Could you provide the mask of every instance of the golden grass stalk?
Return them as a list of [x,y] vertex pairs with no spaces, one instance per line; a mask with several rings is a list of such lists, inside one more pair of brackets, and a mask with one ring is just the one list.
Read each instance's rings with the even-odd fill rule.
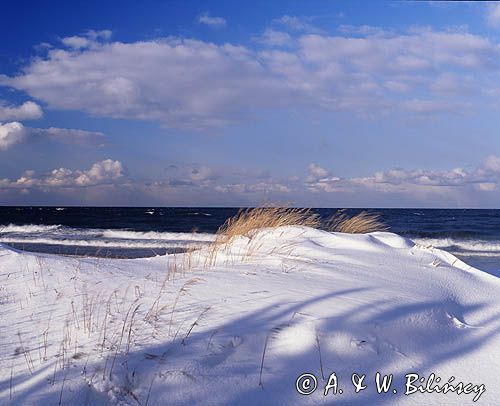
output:
[[221,247],[231,242],[234,237],[239,236],[244,236],[251,239],[260,229],[296,225],[317,228],[321,225],[319,214],[312,213],[310,209],[303,208],[269,207],[265,207],[260,207],[244,209],[240,210],[236,215],[226,220],[224,224],[219,228],[216,234],[216,238],[211,247],[209,255],[207,259],[206,265],[213,265],[216,261],[217,253]]
[[259,207],[240,210],[238,214],[228,219],[219,229],[216,236],[227,241],[238,235],[245,236],[251,238],[259,229],[266,228],[272,228],[293,225],[307,226],[317,228],[320,224],[320,220],[317,214],[312,213],[310,209],[298,208],[274,207]]
[[349,216],[344,209],[338,211],[328,219],[326,226],[327,230],[331,232],[351,233],[354,234],[368,233],[378,231],[386,231],[389,229],[380,219],[379,215],[369,213],[365,211],[353,216]]

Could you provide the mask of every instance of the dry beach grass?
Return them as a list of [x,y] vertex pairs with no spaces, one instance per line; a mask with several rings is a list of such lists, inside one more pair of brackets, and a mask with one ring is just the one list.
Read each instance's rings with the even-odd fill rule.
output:
[[388,227],[381,221],[379,215],[369,213],[365,211],[351,217],[347,214],[345,209],[341,209],[329,218],[326,225],[328,231],[333,232],[356,234],[368,233],[378,231],[387,231]]
[[205,265],[210,267],[216,263],[218,253],[233,241],[235,237],[241,236],[249,239],[247,249],[242,257],[248,259],[259,247],[258,242],[251,240],[260,229],[275,228],[285,226],[303,226],[315,228],[325,228],[330,232],[353,233],[367,233],[377,231],[385,231],[389,228],[380,220],[379,216],[364,211],[356,215],[349,216],[344,209],[338,211],[324,223],[318,214],[307,208],[296,208],[264,206],[254,208],[242,209],[234,216],[226,220],[224,224],[217,231],[216,238],[209,249],[209,254],[206,258]]

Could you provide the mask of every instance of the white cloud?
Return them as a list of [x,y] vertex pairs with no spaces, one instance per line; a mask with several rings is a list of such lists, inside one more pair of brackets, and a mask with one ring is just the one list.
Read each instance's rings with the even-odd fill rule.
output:
[[489,182],[486,182],[482,183],[478,183],[477,186],[479,190],[484,191],[492,191],[496,190],[497,186],[495,183]]
[[[205,204],[230,204],[236,202],[253,205],[266,201],[279,202],[291,202],[304,205],[326,205],[344,202],[359,205],[377,202],[387,202],[387,195],[393,201],[404,202],[409,207],[438,204],[447,207],[466,204],[475,207],[487,201],[495,201],[500,193],[500,157],[490,156],[474,169],[455,168],[450,170],[392,169],[364,177],[341,178],[331,175],[330,171],[316,164],[309,165],[303,177],[290,176],[280,179],[272,176],[263,171],[234,171],[227,168],[217,170],[204,165],[170,165],[167,169],[167,177],[153,180],[135,180],[126,174],[122,162],[109,159],[94,163],[90,168],[83,170],[60,167],[38,177],[34,171],[27,170],[18,179],[0,179],[0,193],[43,193],[51,196],[74,195],[74,188],[83,188],[81,196],[86,196],[84,201],[90,204],[97,199],[101,202],[111,201],[110,194],[128,199],[132,196],[146,204],[151,199],[160,204],[181,204],[190,198]],[[126,201],[131,204],[135,200]]]
[[392,169],[385,172],[377,172],[371,177],[347,179],[347,182],[353,184],[381,191],[391,192],[399,190],[411,190],[415,185],[423,190],[432,191],[439,193],[450,188],[470,188],[482,191],[490,191],[497,190],[500,183],[500,157],[494,156],[489,156],[475,170],[467,170],[463,168],[456,168],[449,170],[441,171],[420,169],[416,170]]
[[340,178],[331,175],[331,173],[317,164],[311,163],[308,167],[308,172],[309,174],[306,179],[306,186],[309,191],[316,192],[322,191],[327,192],[333,192],[338,190]]
[[12,121],[17,120],[21,121],[25,120],[40,119],[43,115],[43,110],[36,102],[28,101],[19,106],[8,106],[0,101],[0,120]]
[[220,193],[229,194],[260,194],[261,196],[271,194],[273,193],[288,194],[292,191],[288,186],[280,183],[266,182],[259,182],[255,183],[238,183],[219,185],[215,186],[215,191]]
[[[156,121],[167,127],[185,129],[203,129],[225,125],[247,119],[267,108],[304,107],[334,111],[340,110],[351,111],[368,117],[395,111],[410,114],[464,113],[473,110],[474,104],[488,104],[487,90],[493,88],[500,70],[500,45],[487,38],[462,31],[435,31],[428,29],[415,29],[402,33],[378,31],[363,29],[362,33],[331,36],[319,33],[301,34],[308,26],[296,17],[285,16],[274,23],[294,29],[295,33],[268,29],[260,39],[262,44],[257,51],[244,46],[228,44],[218,45],[202,41],[171,38],[127,43],[107,41],[110,35],[95,32],[66,42],[69,48],[50,48],[45,57],[35,58],[15,77],[0,77],[0,84],[24,91],[58,109],[82,110],[98,116]],[[484,98],[471,100],[469,90],[476,89]]]
[[210,13],[205,13],[198,18],[199,23],[207,25],[211,27],[218,28],[224,27],[226,25],[226,21],[224,18],[220,17],[213,17],[208,14]]
[[311,163],[308,168],[309,172],[313,177],[317,179],[324,178],[328,176],[329,176],[329,172],[323,168],[318,165]]
[[293,31],[302,31],[315,32],[320,31],[310,23],[308,19],[294,16],[285,15],[277,19],[273,20],[273,23],[280,25]]
[[292,37],[287,33],[282,31],[278,31],[271,29],[266,29],[262,35],[257,39],[259,42],[271,47],[280,47],[288,45],[292,42]]
[[340,36],[331,36],[312,34],[299,36],[296,49],[285,51],[264,51],[260,54],[272,72],[285,80],[287,86],[302,93],[302,100],[309,100],[321,108],[332,110],[347,110],[363,113],[373,114],[390,110],[404,110],[422,113],[438,113],[451,110],[455,112],[468,109],[468,102],[447,98],[442,95],[446,83],[435,84],[436,73],[455,72],[457,81],[463,81],[464,75],[472,87],[489,86],[469,79],[484,70],[481,80],[493,80],[499,69],[497,60],[500,54],[498,45],[485,38],[461,32],[437,32],[429,30],[417,30],[404,34],[368,35],[364,37]]
[[455,74],[449,73],[445,73],[440,75],[431,83],[430,88],[432,91],[446,95],[469,95],[475,92],[473,84],[473,78],[469,76],[459,76]]
[[124,174],[123,169],[121,162],[108,159],[103,161],[93,164],[91,168],[87,171],[80,172],[76,172],[77,176],[73,179],[76,185],[84,186],[93,185],[121,178]]
[[107,159],[93,164],[89,170],[72,170],[65,168],[58,168],[53,170],[45,176],[37,177],[33,170],[26,171],[16,180],[11,181],[7,179],[3,179],[2,186],[6,188],[43,188],[47,189],[63,187],[66,188],[71,187],[94,186],[112,183],[124,177],[124,169],[120,161],[116,161]]
[[69,144],[91,145],[102,144],[105,136],[102,132],[95,132],[76,129],[71,129],[50,127],[46,129],[38,128],[32,128],[28,129],[29,133],[39,136],[44,136],[56,141]]
[[104,134],[100,132],[95,132],[73,129],[68,129],[51,127],[47,129],[26,127],[20,122],[10,122],[4,124],[0,123],[0,150],[6,150],[18,143],[24,142],[28,142],[35,137],[41,137],[68,144],[93,145],[102,145],[104,138]]
[[485,159],[485,160],[483,164],[479,169],[479,173],[483,175],[487,175],[496,174],[500,175],[500,157],[494,156],[490,156]]
[[317,193],[336,193],[336,196],[358,194],[369,196],[367,201],[372,201],[375,195],[391,194],[392,198],[418,198],[418,202],[435,202],[437,198],[445,202],[451,200],[446,200],[446,196],[457,201],[474,201],[478,192],[490,194],[500,190],[500,157],[494,156],[489,156],[479,165],[475,169],[469,170],[460,167],[447,170],[426,170],[420,169],[410,170],[398,168],[377,172],[371,176],[363,177],[341,178],[332,176],[330,172],[315,164],[310,164],[308,168],[308,174],[305,178],[302,187],[295,187],[294,191],[299,194],[305,190]]
[[84,34],[80,36],[75,36],[65,37],[61,39],[61,42],[68,47],[77,50],[84,48],[87,48],[91,46],[96,45],[99,40],[109,40],[113,34],[110,30],[94,31],[96,30],[89,30]]
[[138,42],[129,44],[117,42],[106,44],[97,44],[87,50],[50,50],[46,60],[38,59],[25,69],[24,74],[8,81],[11,86],[37,95],[55,108],[83,110],[99,116],[156,120],[169,127],[186,128],[204,128],[224,125],[240,119],[265,105],[275,105],[285,98],[285,87],[268,76],[262,66],[248,49],[227,44],[220,46],[200,41],[171,38],[159,41]]
[[0,150],[5,150],[15,144],[21,142],[26,135],[26,132],[24,127],[21,123],[17,122],[11,122],[4,124],[0,123]]
[[500,27],[500,4],[493,4],[488,6],[487,10],[486,19],[489,25],[496,28]]
[[88,47],[91,43],[92,42],[89,38],[78,36],[73,36],[69,37],[66,37],[61,40],[63,44],[71,48],[77,49],[84,48]]

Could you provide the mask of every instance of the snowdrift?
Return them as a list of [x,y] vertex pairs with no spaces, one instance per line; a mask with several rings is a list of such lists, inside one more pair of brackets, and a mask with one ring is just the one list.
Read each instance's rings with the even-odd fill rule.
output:
[[[500,374],[500,279],[469,266],[448,253],[384,232],[356,235],[330,233],[305,227],[283,227],[262,230],[251,238],[239,237],[214,249],[206,247],[190,253],[131,260],[81,258],[20,252],[0,245],[0,404],[132,405],[229,404],[457,404],[496,405],[500,394],[497,378]],[[406,395],[407,374],[416,373],[426,381],[433,374],[451,385],[471,383],[469,393],[437,393],[422,389]],[[304,373],[314,374],[318,387],[310,396],[297,392],[297,378]],[[394,377],[388,393],[377,393],[376,373]],[[351,379],[353,374],[363,375],[366,388],[356,393]],[[323,391],[333,373],[338,380],[337,393]]]

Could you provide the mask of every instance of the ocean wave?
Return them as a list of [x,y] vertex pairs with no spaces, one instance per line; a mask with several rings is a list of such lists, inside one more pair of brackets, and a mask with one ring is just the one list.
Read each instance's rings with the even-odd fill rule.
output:
[[192,241],[197,241],[212,242],[215,238],[215,234],[201,233],[159,232],[151,231],[139,232],[141,231],[121,230],[103,230],[101,235],[105,238],[117,238],[121,239],[144,240],[154,240],[173,241],[177,240]]
[[161,248],[165,249],[174,248],[197,248],[205,246],[214,240],[215,235],[211,234],[145,231],[145,232],[122,229],[97,229],[75,228],[58,225],[20,225],[11,224],[0,227],[0,242],[7,244],[33,244],[57,246],[107,247],[114,248]]
[[0,234],[5,233],[40,233],[54,231],[63,227],[60,225],[37,225],[33,224],[23,225],[9,224],[7,225],[0,225]]
[[84,228],[75,228],[58,225],[22,225],[11,224],[7,225],[0,225],[0,236],[10,234],[23,235],[30,236],[34,234],[40,235],[45,233],[51,236],[58,235],[75,236],[73,237],[81,236],[97,238],[143,240],[151,240],[174,241],[178,240],[201,241],[211,242],[215,239],[215,234],[191,232],[193,233],[171,232],[143,231],[136,231],[125,229],[106,229]]
[[173,248],[200,248],[207,244],[206,242],[189,240],[191,241],[181,240],[167,242],[158,241],[134,241],[112,240],[91,240],[44,238],[8,238],[2,237],[0,240],[1,243],[22,245],[23,244],[56,245],[63,246],[101,247],[120,248],[162,248],[166,249]]
[[500,256],[500,241],[496,240],[471,240],[448,238],[411,238],[414,242],[424,246],[432,246],[436,248],[459,252],[484,253],[496,253]]

